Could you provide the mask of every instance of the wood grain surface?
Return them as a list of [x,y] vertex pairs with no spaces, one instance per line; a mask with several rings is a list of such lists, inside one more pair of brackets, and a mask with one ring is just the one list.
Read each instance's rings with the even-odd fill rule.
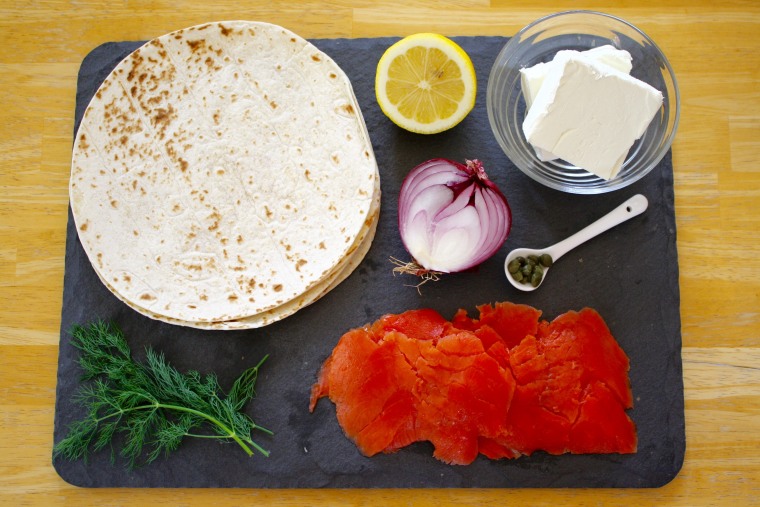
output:
[[[715,0],[550,2],[494,0],[433,0],[400,2],[340,1],[303,2],[226,0],[197,2],[178,0],[0,0],[0,343],[0,505],[264,505],[287,506],[316,505],[484,505],[760,505],[760,213],[760,3],[754,0],[728,2]],[[51,455],[71,150],[77,70],[85,54],[104,41],[145,40],[182,27],[213,20],[236,19],[261,20],[283,25],[305,37],[354,37],[404,35],[426,30],[451,35],[511,35],[541,15],[573,8],[601,10],[625,18],[647,32],[668,55],[678,79],[682,96],[682,117],[673,150],[682,318],[687,447],[683,471],[667,486],[650,490],[94,490],[74,488],[59,478],[51,464]]]

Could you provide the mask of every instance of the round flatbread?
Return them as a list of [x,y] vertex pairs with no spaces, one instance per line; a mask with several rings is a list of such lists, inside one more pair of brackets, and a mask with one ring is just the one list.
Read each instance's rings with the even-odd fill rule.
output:
[[372,225],[373,197],[380,184],[377,166],[367,131],[348,78],[330,58],[308,42],[284,28],[264,23],[234,21],[193,26],[152,40],[124,59],[104,81],[86,110],[75,140],[70,185],[71,206],[82,245],[99,275],[119,298],[156,316],[179,322],[213,323],[243,319],[276,309],[332,278],[344,268]]
[[[123,302],[139,313],[154,319],[172,324],[208,330],[238,330],[259,328],[281,320],[293,314],[320,299],[348,277],[361,263],[368,252],[373,241],[379,219],[380,189],[378,188],[366,234],[354,248],[340,268],[329,277],[314,286],[303,294],[279,306],[257,314],[238,319],[214,322],[193,322],[174,319],[157,314],[121,298]],[[120,297],[99,274],[101,281],[119,297]]]

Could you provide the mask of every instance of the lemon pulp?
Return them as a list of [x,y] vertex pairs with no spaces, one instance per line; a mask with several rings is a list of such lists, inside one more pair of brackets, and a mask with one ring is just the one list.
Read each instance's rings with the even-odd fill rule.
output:
[[451,40],[438,34],[423,33],[406,37],[388,48],[378,63],[376,78],[376,97],[383,112],[397,125],[413,132],[429,134],[440,132],[451,128],[463,120],[474,106],[477,84],[474,68],[470,59],[464,50]]

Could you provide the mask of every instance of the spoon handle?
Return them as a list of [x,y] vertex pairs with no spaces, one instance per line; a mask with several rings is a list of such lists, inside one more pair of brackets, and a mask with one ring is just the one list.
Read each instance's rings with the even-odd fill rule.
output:
[[607,214],[578,232],[571,236],[547,249],[552,257],[555,261],[569,251],[583,243],[612,228],[644,212],[648,206],[648,201],[644,195],[637,194],[627,200]]

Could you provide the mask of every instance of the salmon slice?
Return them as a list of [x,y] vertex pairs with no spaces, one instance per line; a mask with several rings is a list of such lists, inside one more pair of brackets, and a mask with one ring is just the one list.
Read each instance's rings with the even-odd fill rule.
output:
[[388,314],[383,316],[372,325],[372,331],[375,335],[376,340],[382,339],[385,333],[392,331],[396,331],[408,336],[413,337],[417,340],[430,340],[435,339],[441,336],[449,325],[448,321],[437,312],[431,309],[418,309],[416,310],[410,310],[400,314]]
[[421,356],[415,365],[420,381],[417,385],[419,439],[431,441],[435,448],[434,456],[444,462],[455,464],[469,464],[476,458],[479,450],[478,438],[482,435],[494,437],[503,431],[514,385],[513,376],[487,354],[474,332],[461,331],[443,337],[434,344],[427,342]]
[[[366,328],[353,329],[344,335],[323,367],[318,382],[313,388],[310,404],[313,408],[320,397],[327,395],[335,402],[338,422],[361,450],[371,455],[387,447],[395,439],[395,431],[402,427],[405,421],[401,420],[388,427],[389,413],[398,419],[413,418],[412,405],[401,403],[408,398],[416,380],[415,374],[398,349],[392,339],[376,344]],[[378,431],[378,418],[386,423],[384,432]],[[366,429],[371,423],[376,423],[374,428]]]
[[591,378],[603,381],[615,395],[625,408],[633,407],[633,402],[628,375],[629,367],[629,359],[614,338],[600,315],[592,309],[586,308],[578,312],[565,312],[542,329],[541,338],[546,345],[547,358],[554,363],[562,361],[582,361],[586,374]]
[[566,313],[549,322],[540,320],[541,312],[529,306],[506,302],[479,306],[479,319],[470,318],[465,310],[459,310],[449,322],[432,309],[413,310],[395,315],[385,315],[372,324],[345,333],[323,365],[311,394],[310,411],[321,397],[329,397],[335,404],[339,425],[364,455],[371,456],[380,452],[393,452],[416,441],[431,441],[436,459],[453,464],[470,464],[480,454],[492,459],[514,458],[541,450],[551,454],[574,453],[630,453],[636,451],[636,427],[626,412],[633,404],[628,376],[629,360],[598,313],[590,309]]
[[[535,336],[529,335],[509,351],[510,365],[518,385],[508,417],[508,431],[498,442],[525,455],[541,450],[552,454],[573,453],[630,453],[636,450],[635,427],[624,410],[632,406],[632,398],[628,376],[629,365],[628,358],[611,335],[605,323],[596,311],[587,308],[577,312],[567,312],[549,323],[541,321]],[[602,428],[620,437],[615,440],[605,434]],[[597,430],[590,430],[592,420]],[[596,438],[592,437],[593,431],[599,431]]]
[[571,421],[549,410],[541,404],[539,397],[543,389],[537,384],[517,385],[509,412],[506,431],[496,439],[501,445],[510,449],[518,455],[530,455],[536,451],[542,450],[552,454],[561,454],[567,451]]
[[415,400],[411,393],[406,391],[396,391],[387,400],[381,412],[357,434],[355,441],[362,453],[369,456],[382,452],[392,452],[408,445],[418,440],[415,421]]
[[569,451],[577,454],[586,453],[634,453],[637,449],[637,437],[634,423],[629,417],[613,392],[604,383],[596,381],[588,386],[581,404],[580,415],[571,429],[569,441]]
[[516,304],[508,302],[500,302],[493,305],[483,305],[478,307],[480,314],[479,327],[487,325],[494,329],[501,337],[507,347],[511,348],[519,344],[526,335],[536,335],[538,329],[539,321],[542,312],[528,305]]

